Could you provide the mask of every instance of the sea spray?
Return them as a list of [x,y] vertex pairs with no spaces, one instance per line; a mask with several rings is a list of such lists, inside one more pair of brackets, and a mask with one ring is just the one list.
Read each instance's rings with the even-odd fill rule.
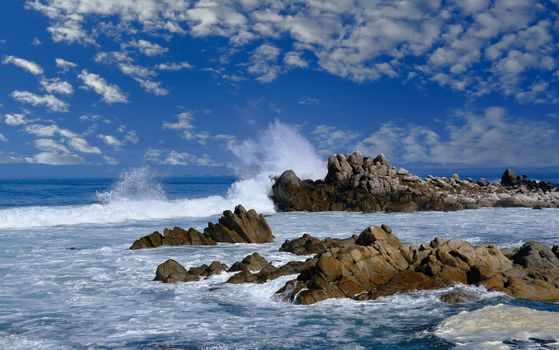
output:
[[274,177],[291,168],[302,177],[316,179],[325,177],[326,167],[312,145],[293,127],[275,120],[254,139],[250,139],[228,146],[235,158],[230,165],[240,179],[232,184],[225,196],[214,195],[203,198],[168,199],[157,173],[154,169],[147,167],[134,168],[126,171],[122,174],[109,191],[97,193],[95,198],[98,202],[86,205],[56,206],[38,206],[11,208],[0,210],[0,228],[23,228],[86,224],[111,224],[123,222],[166,219],[177,219],[177,225],[181,224],[181,218],[196,217],[205,217],[216,215],[239,204],[266,214],[274,213],[274,204],[269,197]]

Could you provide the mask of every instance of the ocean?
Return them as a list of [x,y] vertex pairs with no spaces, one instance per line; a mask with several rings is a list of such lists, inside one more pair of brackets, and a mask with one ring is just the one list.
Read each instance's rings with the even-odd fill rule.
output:
[[[196,282],[176,284],[164,284],[153,280],[157,265],[171,258],[190,268],[216,259],[229,265],[256,251],[277,265],[296,259],[305,260],[277,250],[284,241],[309,232],[318,237],[346,237],[360,232],[369,225],[388,224],[403,242],[415,244],[432,240],[436,236],[464,239],[474,243],[496,243],[500,246],[518,246],[528,240],[539,240],[549,245],[559,244],[559,209],[493,208],[452,212],[387,213],[305,212],[277,213],[267,195],[272,180],[265,174],[242,180],[231,177],[202,177],[158,178],[148,167],[126,171],[119,179],[46,179],[0,180],[0,349],[451,349],[559,349],[559,304],[518,300],[477,287],[451,286],[444,290],[414,292],[368,301],[333,299],[307,306],[295,305],[281,301],[275,292],[295,276],[288,276],[263,284],[230,285],[223,283],[231,274],[227,273]],[[204,228],[209,221],[216,222],[223,210],[232,208],[239,203],[265,214],[277,239],[269,244],[220,244],[208,247],[172,247],[132,251],[128,249],[133,240],[157,230],[174,226]],[[479,296],[475,302],[449,305],[441,302],[438,296],[452,289],[467,289]],[[559,183],[556,174],[528,174]],[[471,173],[471,177],[499,178],[499,173],[479,174]]]

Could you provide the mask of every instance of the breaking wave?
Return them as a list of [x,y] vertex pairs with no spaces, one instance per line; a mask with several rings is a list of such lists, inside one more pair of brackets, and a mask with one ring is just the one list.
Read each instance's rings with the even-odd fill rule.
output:
[[218,214],[239,204],[252,208],[262,213],[274,213],[274,206],[269,196],[274,176],[279,176],[285,169],[292,169],[302,177],[317,179],[325,176],[325,164],[315,151],[314,147],[293,127],[277,121],[270,124],[268,128],[262,131],[258,138],[231,145],[229,149],[235,157],[232,167],[240,179],[229,188],[225,196],[210,196],[202,198],[167,199],[162,184],[154,171],[147,167],[136,168],[124,172],[109,191],[96,194],[97,203],[82,205],[60,206],[38,206],[11,208],[0,210],[0,229],[9,228],[22,228],[84,224],[104,224],[130,221],[164,219],[183,217],[205,217]]

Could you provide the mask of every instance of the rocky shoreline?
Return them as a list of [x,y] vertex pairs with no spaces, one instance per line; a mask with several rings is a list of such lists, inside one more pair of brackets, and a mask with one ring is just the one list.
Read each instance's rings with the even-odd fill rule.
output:
[[[298,255],[313,256],[303,261],[298,259],[276,267],[256,252],[235,263],[230,267],[218,261],[187,269],[175,260],[169,259],[158,266],[154,280],[166,283],[191,282],[226,272],[235,272],[225,283],[262,283],[288,275],[298,275],[295,279],[289,281],[277,292],[284,300],[297,304],[310,304],[331,298],[348,298],[358,300],[369,300],[398,293],[446,288],[459,284],[483,286],[488,290],[501,292],[519,298],[542,301],[559,301],[559,246],[550,247],[535,241],[530,241],[516,249],[505,248],[501,249],[492,244],[474,246],[464,240],[446,240],[440,237],[416,247],[402,243],[387,225],[368,227],[359,234],[344,239],[332,238],[319,239],[307,234],[299,238],[285,241],[278,250]],[[218,236],[211,230],[220,224],[242,237],[250,235],[244,229],[269,228],[265,218],[252,210],[247,212],[242,206],[237,206],[234,212],[226,211],[218,224],[210,224],[202,236],[208,240]],[[162,241],[168,240],[169,244],[184,241],[192,245],[192,230],[176,229],[167,231]],[[468,295],[452,294],[442,296],[444,302],[462,302],[468,300]],[[252,217],[248,225],[240,226],[241,218]],[[149,235],[136,241],[133,246],[148,241]],[[265,229],[267,242],[272,242],[273,235]]]
[[279,211],[318,211],[407,212],[431,210],[442,211],[449,211],[487,207],[531,207],[536,208],[559,207],[559,188],[549,182],[529,180],[526,176],[516,176],[510,168],[505,171],[499,183],[491,183],[485,179],[462,179],[456,174],[449,178],[432,176],[421,178],[402,168],[395,167],[381,154],[376,157],[363,157],[358,151],[351,154],[339,154],[331,155],[328,160],[328,173],[324,180],[300,180],[292,170],[287,170],[276,179],[272,189],[272,198]]

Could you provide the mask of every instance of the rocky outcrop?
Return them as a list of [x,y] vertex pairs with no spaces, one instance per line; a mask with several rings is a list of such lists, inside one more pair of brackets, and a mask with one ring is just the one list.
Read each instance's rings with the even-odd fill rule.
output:
[[203,232],[217,242],[236,243],[265,243],[272,242],[274,237],[270,228],[267,222],[262,214],[258,214],[252,209],[248,211],[240,204],[232,212],[228,210],[224,211],[222,216],[217,224],[208,223],[208,227]]
[[264,216],[256,213],[253,209],[247,211],[242,205],[238,205],[232,212],[228,210],[224,211],[222,216],[217,224],[209,223],[207,228],[201,233],[193,228],[186,230],[176,226],[172,229],[164,229],[163,235],[156,231],[149,235],[140,238],[133,243],[130,249],[136,249],[153,248],[163,246],[202,245],[214,245],[218,242],[229,243],[265,243],[272,242],[274,237],[270,228]]
[[183,266],[174,260],[170,259],[159,265],[156,270],[156,275],[154,280],[166,283],[189,282],[199,281],[201,278],[219,274],[223,272],[239,272],[227,279],[227,283],[235,284],[246,283],[264,283],[282,276],[298,274],[313,267],[316,263],[316,259],[308,259],[304,262],[300,261],[291,261],[279,267],[275,267],[263,257],[256,252],[237,262],[236,262],[229,268],[224,264],[214,260],[209,266],[204,264],[198,267],[193,267],[188,270]]
[[286,240],[279,249],[279,251],[292,253],[298,255],[307,255],[323,253],[327,250],[335,247],[339,248],[355,244],[357,236],[353,236],[347,239],[327,238],[323,240],[316,238],[309,234],[305,234],[301,237],[293,240]]
[[169,259],[157,267],[156,274],[154,280],[163,282],[164,283],[170,283],[185,282],[198,281],[203,277],[207,277],[218,274],[228,270],[228,266],[217,261],[213,261],[210,265],[202,265],[198,267],[194,267],[188,270],[173,259]]
[[172,229],[165,228],[162,235],[157,231],[147,236],[142,237],[134,242],[130,248],[131,249],[135,249],[154,248],[162,246],[171,246],[194,245],[213,245],[218,244],[206,234],[203,234],[193,228],[186,230],[179,227],[175,227]]
[[328,160],[328,172],[324,180],[301,180],[291,169],[286,171],[274,182],[272,198],[279,211],[335,211],[339,210],[373,212],[378,211],[396,211],[403,212],[421,210],[434,210],[445,211],[486,207],[532,207],[536,206],[547,207],[559,207],[559,189],[548,182],[529,181],[526,176],[517,176],[510,170],[506,170],[501,183],[491,183],[484,179],[477,180],[469,179],[462,180],[456,174],[449,178],[430,176],[422,179],[402,168],[396,168],[381,154],[376,157],[363,157],[358,151],[352,154],[338,154],[330,156]]
[[[330,298],[350,298],[358,300],[375,299],[379,297],[416,290],[437,289],[459,284],[481,285],[490,290],[503,292],[515,297],[535,300],[552,301],[559,301],[559,260],[551,248],[537,242],[528,242],[512,254],[509,259],[496,245],[486,245],[474,246],[463,240],[448,240],[438,237],[429,243],[414,247],[401,243],[397,237],[392,234],[389,226],[369,227],[361,233],[353,245],[340,246],[327,249],[315,257],[317,261],[315,265],[301,272],[297,279],[290,281],[279,291],[286,299],[299,304],[309,304]],[[447,296],[448,301],[461,300],[455,296]]]

